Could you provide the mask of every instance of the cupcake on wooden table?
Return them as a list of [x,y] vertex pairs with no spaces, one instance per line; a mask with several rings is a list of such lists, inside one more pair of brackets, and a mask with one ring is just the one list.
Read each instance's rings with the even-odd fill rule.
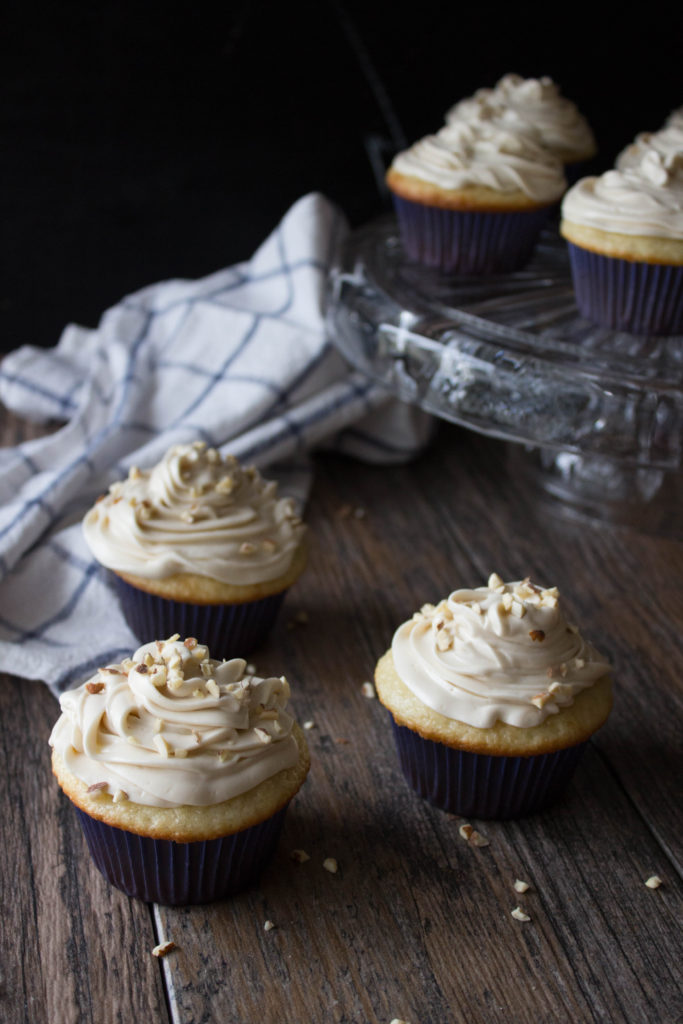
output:
[[458,123],[442,128],[437,134],[427,136],[394,158],[386,178],[396,209],[404,247],[410,259],[443,271],[464,274],[483,274],[513,271],[523,266],[531,256],[535,242],[549,212],[565,190],[566,184],[561,165],[550,153],[527,136],[502,129],[493,124],[483,122],[475,125]]
[[123,663],[102,667],[89,681],[60,697],[62,713],[51,734],[53,771],[61,787],[77,808],[93,860],[107,880],[133,897],[168,904],[202,903],[220,899],[247,886],[257,878],[274,850],[288,804],[304,781],[310,764],[303,734],[286,710],[290,690],[285,677],[262,679],[247,673],[245,660],[216,661],[198,640],[173,638],[144,645]]
[[575,180],[581,172],[582,165],[596,154],[597,148],[593,133],[587,121],[572,101],[562,95],[558,86],[548,76],[526,79],[516,74],[510,73],[501,78],[494,88],[480,88],[475,94],[456,103],[446,114],[447,123],[463,122],[473,124],[490,121],[502,129],[527,135],[550,151],[563,165],[570,180]]
[[637,334],[665,335],[683,333],[683,152],[679,151],[672,136],[667,136],[663,142],[649,143],[644,137],[632,148],[621,155],[619,169],[610,170],[598,177],[583,178],[570,189],[563,201],[560,231],[567,241],[577,306],[584,317],[600,325]]
[[255,467],[242,467],[234,456],[226,456],[200,442],[172,447],[152,470],[131,469],[125,481],[114,483],[83,519],[86,540],[96,559],[110,570],[128,624],[140,641],[177,632],[203,637],[216,657],[247,655],[265,639],[285,594],[303,570],[306,561],[305,528],[290,497],[278,497],[277,483],[264,480]]
[[421,796],[444,810],[473,817],[505,819],[532,813],[551,803],[566,786],[587,740],[605,722],[611,707],[611,684],[607,662],[564,617],[556,588],[542,588],[527,580],[506,584],[494,573],[485,587],[456,591],[435,606],[427,605],[396,630],[390,650],[378,661],[375,678],[378,697],[391,714],[400,761],[406,779]]

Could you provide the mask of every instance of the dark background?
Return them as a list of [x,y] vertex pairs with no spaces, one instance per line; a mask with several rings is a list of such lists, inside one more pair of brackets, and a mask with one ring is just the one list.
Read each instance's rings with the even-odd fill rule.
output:
[[248,0],[218,5],[70,0],[14,1],[8,5],[3,34],[2,186],[3,266],[0,293],[0,348],[8,350],[24,343],[53,345],[68,320],[94,326],[102,312],[125,294],[164,277],[197,277],[249,256],[297,196],[318,189],[341,205],[354,226],[381,212],[385,200],[378,186],[382,168],[396,149],[439,127],[450,104],[511,70],[526,76],[551,75],[589,118],[601,146],[595,169],[604,169],[639,130],[655,130],[683,99],[681,71],[681,18],[674,5],[641,5],[630,10],[611,5],[603,28],[599,6],[495,6],[414,1],[410,6],[357,0],[304,0],[282,3]]

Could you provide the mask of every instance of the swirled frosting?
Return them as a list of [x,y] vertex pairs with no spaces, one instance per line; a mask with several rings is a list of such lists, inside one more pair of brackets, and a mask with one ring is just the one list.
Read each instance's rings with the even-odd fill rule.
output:
[[636,155],[637,159],[623,169],[609,170],[600,176],[580,179],[567,193],[562,204],[562,216],[567,222],[621,234],[672,239],[683,239],[683,151],[665,156],[652,146],[643,146]]
[[436,606],[426,605],[396,631],[392,644],[393,659],[399,677],[422,702],[444,716],[478,728],[491,728],[497,721],[523,728],[540,725],[547,717],[572,704],[575,695],[607,674],[609,667],[605,659],[566,620],[560,607],[556,588],[542,588],[527,580],[506,584],[494,573],[485,587],[457,590]]
[[657,132],[649,133],[650,132],[640,133],[631,144],[624,149],[618,156],[615,163],[616,168],[623,171],[638,166],[649,149],[655,151],[661,156],[664,167],[670,167],[676,156],[683,154],[683,118],[680,124],[674,124]]
[[190,638],[182,642],[176,638],[145,644],[122,663],[101,668],[89,681],[60,697],[61,714],[49,739],[68,770],[87,785],[95,798],[101,790],[118,799],[154,807],[205,806],[216,804],[248,791],[266,779],[298,762],[298,747],[292,733],[292,719],[285,710],[290,692],[285,677],[261,679],[245,673],[246,663],[241,659],[220,662],[210,658],[207,647]]
[[234,456],[225,456],[201,442],[171,447],[159,464],[147,472],[132,467],[126,480],[114,484],[86,515],[83,526],[87,545],[101,564],[115,571],[152,579],[164,579],[180,572],[210,577],[225,583],[246,585],[278,578],[287,571],[305,530],[291,498],[277,496],[277,483],[264,480],[254,467],[242,467]]
[[429,182],[447,190],[456,190],[471,186],[483,186],[503,193],[522,192],[535,202],[552,202],[558,198],[567,186],[561,164],[548,152],[531,139],[488,123],[475,125],[455,123],[423,138],[394,158],[391,168],[399,173]]
[[447,123],[463,122],[472,124],[488,122],[498,125],[501,129],[527,135],[566,160],[586,158],[595,152],[595,139],[587,122],[574,103],[562,95],[558,86],[548,77],[525,79],[518,75],[510,73],[501,78],[494,88],[481,88],[474,95],[458,102],[446,114]]

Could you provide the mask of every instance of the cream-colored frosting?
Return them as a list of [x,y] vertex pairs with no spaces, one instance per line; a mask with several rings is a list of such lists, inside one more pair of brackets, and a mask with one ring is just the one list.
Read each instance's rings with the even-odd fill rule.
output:
[[558,86],[548,77],[526,79],[511,73],[501,78],[494,88],[481,88],[474,95],[458,102],[446,114],[447,123],[465,122],[470,123],[490,122],[505,130],[528,135],[538,143],[563,156],[566,161],[574,153],[577,159],[590,155],[595,149],[595,139],[588,123],[572,101],[562,96]]
[[194,640],[171,639],[142,646],[125,662],[101,668],[89,681],[60,697],[61,714],[49,739],[69,771],[92,789],[94,800],[101,790],[118,799],[154,807],[205,806],[216,804],[246,792],[274,774],[297,763],[299,749],[291,732],[293,721],[285,710],[290,692],[285,677],[263,679],[247,674],[245,661],[239,658],[221,662],[210,658],[208,649]]
[[624,149],[617,157],[615,165],[618,170],[625,170],[639,165],[649,148],[660,154],[664,167],[669,167],[677,155],[683,155],[683,118],[680,124],[671,126],[654,133],[640,133],[631,144]]
[[534,201],[550,203],[558,199],[566,187],[562,166],[551,154],[528,137],[500,129],[492,124],[471,125],[458,123],[442,128],[437,134],[427,136],[393,158],[392,166],[397,172],[429,182],[447,190],[456,190],[472,186],[484,186],[502,193],[522,192]]
[[683,128],[683,106],[672,111],[665,123],[665,128],[674,127]]
[[562,203],[562,216],[567,222],[622,234],[671,239],[683,239],[683,152],[664,156],[653,147],[647,146],[641,149],[637,160],[623,169],[609,170],[600,176],[580,179],[567,193]]
[[523,728],[540,725],[547,717],[572,704],[575,695],[609,673],[607,661],[566,621],[559,604],[557,588],[542,588],[527,580],[506,584],[493,573],[486,587],[458,590],[437,605],[427,605],[396,630],[391,647],[398,676],[423,703],[446,717],[479,728],[491,728],[497,721]]
[[113,570],[151,579],[164,579],[180,572],[210,577],[225,583],[246,585],[275,579],[286,573],[305,530],[291,498],[277,498],[277,483],[264,480],[254,467],[242,467],[234,456],[226,456],[200,442],[172,447],[150,472],[132,468],[126,481],[115,483],[85,516],[83,527],[87,543],[100,563]]

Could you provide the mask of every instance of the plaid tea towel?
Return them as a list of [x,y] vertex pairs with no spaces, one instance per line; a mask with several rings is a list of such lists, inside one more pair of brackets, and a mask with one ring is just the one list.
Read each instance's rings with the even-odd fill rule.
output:
[[173,280],[154,285],[129,296],[104,314],[95,331],[69,325],[54,350],[24,347],[7,356],[0,367],[0,400],[15,413],[40,422],[57,418],[65,424],[49,436],[0,451],[0,664],[7,673],[44,680],[56,693],[84,679],[96,666],[129,654],[137,645],[99,568],[82,538],[80,520],[97,496],[134,466],[149,467],[157,462],[171,445],[200,439],[261,468],[280,481],[281,491],[306,499],[308,476],[307,452],[324,444],[372,462],[403,461],[421,448],[429,437],[429,417],[394,400],[385,389],[349,369],[326,335],[324,315],[325,278],[335,248],[346,230],[341,214],[322,196],[310,193],[296,203],[250,260],[196,281]]

